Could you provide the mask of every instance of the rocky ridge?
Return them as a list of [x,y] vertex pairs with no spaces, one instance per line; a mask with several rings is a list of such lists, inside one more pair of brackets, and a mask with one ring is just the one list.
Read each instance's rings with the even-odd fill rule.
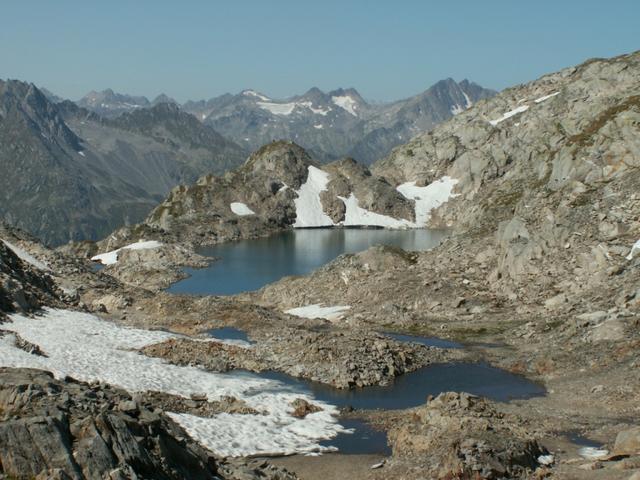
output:
[[[266,145],[251,155],[241,167],[220,177],[208,175],[199,179],[194,185],[176,187],[164,202],[159,205],[142,224],[120,229],[98,244],[101,251],[112,250],[141,239],[153,239],[168,243],[185,243],[191,245],[205,245],[246,238],[255,238],[298,226],[305,227],[354,225],[393,226],[403,228],[415,222],[415,202],[401,194],[383,178],[372,175],[368,169],[352,159],[346,159],[321,166],[312,159],[306,151],[294,143],[281,141]],[[244,210],[234,212],[234,206],[239,206]],[[303,186],[311,191],[303,194]],[[357,214],[353,220],[349,215]]]

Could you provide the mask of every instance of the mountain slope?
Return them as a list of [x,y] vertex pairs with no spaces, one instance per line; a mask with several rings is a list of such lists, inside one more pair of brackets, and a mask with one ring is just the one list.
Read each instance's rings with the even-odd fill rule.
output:
[[[183,131],[170,142],[160,140],[140,131],[102,121],[99,117],[68,102],[54,105],[35,86],[16,81],[0,82],[0,162],[5,173],[0,181],[0,188],[4,195],[0,210],[0,217],[40,237],[46,242],[57,244],[73,239],[98,238],[122,224],[140,220],[176,184],[194,179],[206,172],[213,171],[222,172],[224,168],[241,162],[245,152],[239,147],[199,124],[188,143],[189,134]],[[184,125],[178,120],[171,120],[177,113],[169,111],[161,104],[148,112],[157,124]],[[194,138],[201,138],[200,144],[193,145]]]

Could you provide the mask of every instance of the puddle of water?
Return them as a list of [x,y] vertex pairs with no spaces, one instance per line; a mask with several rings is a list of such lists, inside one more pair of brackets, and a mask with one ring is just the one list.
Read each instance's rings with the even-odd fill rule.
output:
[[590,447],[598,449],[602,447],[602,443],[590,439],[575,431],[569,431],[571,432],[566,432],[565,437],[574,444],[583,447]]
[[453,364],[435,364],[398,377],[392,384],[384,387],[376,386],[354,389],[337,389],[324,384],[297,378],[278,372],[261,372],[259,376],[281,381],[281,388],[300,393],[309,393],[319,400],[341,407],[352,407],[358,409],[384,409],[389,410],[409,408],[424,404],[428,395],[434,396],[447,391],[462,391],[500,401],[506,401],[544,395],[545,391],[543,387],[521,376],[484,364],[457,363]]
[[106,266],[101,263],[97,262],[93,262],[91,266],[91,268],[93,272],[97,272],[101,271],[104,267],[104,266]]
[[386,245],[397,246],[407,250],[427,250],[438,245],[448,232],[441,230],[425,230],[347,229],[335,228],[333,229],[308,229],[288,231],[265,238],[229,242],[197,250],[200,254],[220,259],[203,269],[184,269],[191,276],[172,285],[167,291],[174,293],[203,295],[207,294],[228,295],[255,290],[289,275],[305,275],[345,253],[354,253],[365,250],[374,245]]
[[462,344],[452,341],[435,337],[424,337],[412,335],[382,332],[383,335],[390,337],[398,341],[406,343],[416,343],[432,347],[447,349],[460,349],[465,347]]
[[219,340],[239,340],[244,341],[248,343],[254,343],[249,340],[247,334],[243,330],[232,327],[222,327],[208,330],[204,333]]
[[343,454],[379,454],[382,456],[388,456],[392,454],[391,449],[387,443],[387,435],[385,431],[381,430],[376,430],[363,420],[355,419],[341,419],[340,424],[347,428],[356,430],[352,434],[342,433],[333,439],[320,442],[321,445],[337,447],[339,452]]

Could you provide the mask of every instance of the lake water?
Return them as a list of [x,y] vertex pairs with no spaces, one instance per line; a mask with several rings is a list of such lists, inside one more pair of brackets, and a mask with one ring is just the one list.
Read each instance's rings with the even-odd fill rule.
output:
[[[411,408],[424,404],[428,395],[436,396],[441,393],[449,391],[466,392],[500,401],[528,398],[544,395],[546,390],[540,385],[530,381],[524,377],[481,363],[454,363],[450,364],[435,364],[398,377],[388,386],[373,386],[348,390],[344,389],[337,389],[327,385],[298,378],[277,372],[264,372],[257,374],[245,372],[241,375],[253,375],[278,381],[273,387],[274,391],[285,391],[312,395],[317,399],[341,407],[352,407],[358,409],[384,409],[391,410]],[[340,424],[355,430],[353,434],[340,434],[335,438],[321,442],[325,445],[337,447],[342,454],[377,454],[388,455],[390,451],[387,444],[386,433],[375,429],[362,420],[354,419],[341,419]]]
[[329,262],[344,253],[356,253],[378,244],[400,247],[410,251],[423,251],[437,246],[446,235],[446,230],[437,230],[337,229],[302,229],[289,231],[264,238],[225,243],[200,249],[199,254],[220,259],[203,269],[185,269],[190,277],[171,286],[168,291],[172,293],[229,295],[247,291],[257,290],[265,285],[290,275],[304,275]]

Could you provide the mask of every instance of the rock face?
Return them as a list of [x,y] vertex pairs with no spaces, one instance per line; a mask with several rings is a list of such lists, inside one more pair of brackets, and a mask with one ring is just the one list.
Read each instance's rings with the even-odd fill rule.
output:
[[394,457],[401,458],[418,457],[424,465],[426,478],[471,478],[488,479],[511,478],[531,478],[532,473],[539,465],[538,457],[549,453],[529,436],[525,425],[519,425],[517,419],[508,417],[498,412],[489,401],[464,393],[447,392],[440,395],[423,406],[415,409],[409,417],[391,429],[388,435]]
[[[373,175],[367,168],[348,158],[320,167],[304,149],[294,143],[281,141],[266,145],[251,155],[243,166],[220,177],[210,175],[200,178],[194,185],[175,187],[165,201],[154,210],[143,224],[122,228],[100,243],[100,250],[112,250],[142,238],[152,238],[165,242],[187,242],[191,244],[211,244],[232,240],[257,237],[298,226],[309,227],[341,225],[403,225],[415,221],[415,201],[405,197],[384,179]],[[347,201],[357,205],[350,208],[361,213],[349,218]]]
[[4,418],[0,425],[0,471],[11,478],[24,479],[45,475],[49,478],[71,479],[100,478],[124,479],[128,478],[209,479],[218,473],[215,459],[208,452],[188,438],[180,428],[160,411],[151,409],[132,400],[125,392],[102,385],[89,385],[71,380],[64,382],[55,380],[50,374],[35,370],[0,369],[0,409]]
[[16,311],[29,312],[37,309],[44,305],[58,306],[62,304],[61,296],[62,294],[46,271],[41,270],[23,258],[28,258],[22,253],[22,258],[17,254],[24,250],[19,248],[14,237],[7,234],[12,230],[0,223],[0,321],[3,314]]
[[183,112],[164,104],[141,112],[134,112],[114,122],[108,122],[68,101],[57,104],[52,103],[35,86],[17,81],[0,81],[0,163],[5,174],[0,181],[0,189],[7,195],[0,207],[0,218],[39,237],[45,242],[56,245],[67,241],[100,238],[121,225],[140,221],[172,187],[181,182],[192,182],[200,175],[210,172],[222,173],[226,168],[240,164],[246,155],[243,149]]
[[68,378],[63,381],[54,379],[50,373],[38,370],[0,368],[0,474],[13,479],[49,478],[79,480],[105,478],[120,480],[135,478],[147,479],[213,479],[261,478],[273,480],[295,480],[295,475],[264,462],[252,463],[242,459],[229,462],[216,458],[192,439],[157,406],[162,405],[174,411],[205,415],[226,411],[232,413],[251,413],[234,399],[223,398],[212,412],[207,412],[201,399],[184,399],[151,392],[133,397],[125,391],[102,384],[88,384]]

